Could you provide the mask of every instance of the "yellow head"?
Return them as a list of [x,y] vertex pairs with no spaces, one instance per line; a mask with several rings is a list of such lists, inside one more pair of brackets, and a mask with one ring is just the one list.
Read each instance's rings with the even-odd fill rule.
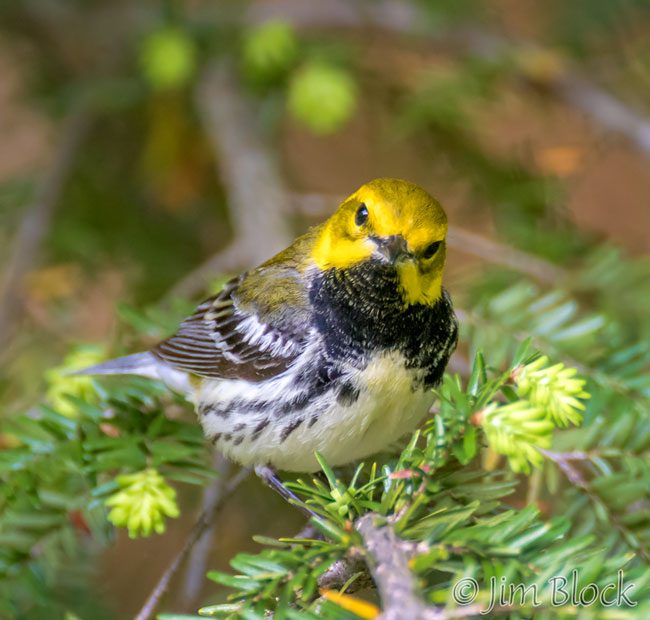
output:
[[431,304],[441,297],[442,275],[445,259],[445,239],[447,231],[447,217],[439,203],[420,187],[412,183],[400,179],[380,178],[364,185],[341,204],[335,213],[324,225],[314,247],[312,256],[319,269],[339,268],[346,269],[368,260],[377,260],[394,265],[398,275],[405,304]]

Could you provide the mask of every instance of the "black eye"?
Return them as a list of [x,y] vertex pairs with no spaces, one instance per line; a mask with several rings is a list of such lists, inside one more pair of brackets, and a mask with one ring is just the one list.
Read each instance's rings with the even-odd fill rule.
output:
[[433,257],[436,253],[441,245],[441,241],[436,241],[438,242],[431,243],[424,251],[422,255],[424,259],[429,259]]
[[365,203],[361,203],[359,207],[356,212],[355,218],[355,222],[357,226],[361,226],[367,222],[369,214]]

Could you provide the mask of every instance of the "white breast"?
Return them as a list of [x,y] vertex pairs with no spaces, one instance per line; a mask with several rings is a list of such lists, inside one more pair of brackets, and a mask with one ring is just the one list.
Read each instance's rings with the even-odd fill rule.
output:
[[[218,443],[217,447],[231,458],[245,465],[269,464],[279,469],[310,472],[320,468],[313,454],[319,451],[330,465],[335,466],[358,460],[382,450],[404,434],[413,430],[428,411],[433,401],[433,393],[420,388],[414,389],[420,371],[407,369],[402,355],[394,351],[375,355],[363,370],[349,368],[348,379],[361,390],[356,401],[346,406],[336,403],[335,392],[327,391],[312,403],[303,414],[304,419],[286,438],[282,439],[282,431],[291,420],[275,416],[254,441],[248,436],[236,446],[231,442]],[[295,377],[285,376],[278,378],[278,386],[266,382],[255,384],[242,381],[213,381],[201,389],[201,402],[236,398],[247,399],[259,394],[282,396],[282,388],[287,389]],[[256,422],[252,419],[221,418],[206,416],[202,422],[207,435],[229,432],[237,425],[245,424],[250,429]],[[310,412],[319,412],[314,424],[309,423]]]

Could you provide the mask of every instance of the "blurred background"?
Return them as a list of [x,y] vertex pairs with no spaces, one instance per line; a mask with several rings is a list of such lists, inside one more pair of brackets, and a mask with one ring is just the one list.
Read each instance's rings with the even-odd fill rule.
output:
[[[141,349],[167,334],[199,298],[218,288],[225,277],[264,260],[309,226],[329,216],[340,198],[375,176],[402,177],[421,184],[446,206],[451,226],[446,284],[463,312],[488,286],[511,284],[522,274],[550,290],[566,282],[571,270],[589,263],[593,282],[612,282],[611,294],[576,285],[580,302],[598,312],[617,312],[628,338],[647,336],[647,295],[621,279],[642,265],[650,247],[650,4],[649,0],[395,0],[391,1],[45,0],[0,0],[0,417],[30,408],[48,389],[54,399],[57,386],[47,374],[79,343],[113,354]],[[201,501],[200,489],[180,487],[185,511],[164,536],[132,542],[121,536],[109,550],[89,549],[75,596],[93,601],[93,618],[115,618],[132,616],[183,541]],[[302,520],[253,479],[230,502],[208,549],[207,567],[224,569],[235,551],[253,547],[252,534],[279,535],[298,530]],[[165,601],[167,609],[188,610],[216,589],[180,578]],[[468,350],[462,347],[453,368],[465,372]]]

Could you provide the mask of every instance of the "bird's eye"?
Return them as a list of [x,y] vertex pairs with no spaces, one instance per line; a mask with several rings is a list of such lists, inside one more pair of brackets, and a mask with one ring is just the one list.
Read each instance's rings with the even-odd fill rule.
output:
[[357,226],[361,226],[367,222],[369,214],[365,203],[361,203],[359,207],[356,212],[355,218],[355,222]]
[[441,245],[441,241],[437,241],[432,243],[426,247],[422,255],[424,259],[429,259],[433,257],[436,253]]

